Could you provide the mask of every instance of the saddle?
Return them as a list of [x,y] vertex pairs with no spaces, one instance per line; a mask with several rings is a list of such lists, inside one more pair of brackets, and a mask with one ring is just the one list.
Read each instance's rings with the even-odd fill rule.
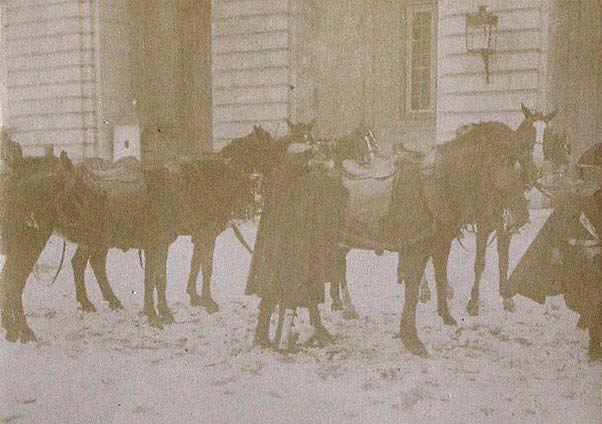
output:
[[83,175],[88,184],[95,187],[105,194],[105,202],[102,208],[98,205],[93,206],[89,213],[101,216],[104,223],[97,231],[103,233],[107,244],[125,250],[139,245],[146,238],[147,219],[149,204],[147,185],[141,163],[135,157],[127,157],[115,162],[108,161],[101,159],[89,159],[79,164],[78,169]]
[[112,162],[97,158],[84,161],[82,164],[86,171],[94,176],[99,180],[107,182],[109,181],[130,182],[135,182],[140,180],[143,176],[141,168],[141,163],[134,157],[126,157],[117,161]]
[[370,226],[378,226],[388,209],[390,203],[396,167],[393,158],[377,158],[367,167],[362,166],[355,161],[347,160],[343,161],[342,183],[349,193],[349,212],[354,220]]
[[[403,147],[395,152],[394,157],[378,158],[367,167],[362,167],[356,163],[344,164],[342,180],[349,193],[348,207],[343,240],[343,244],[376,251],[397,250],[405,237],[409,240],[419,240],[432,235],[433,225],[431,214],[427,209],[425,187],[426,182],[422,172],[426,156],[421,152],[414,152]],[[395,202],[395,207],[389,207]]]

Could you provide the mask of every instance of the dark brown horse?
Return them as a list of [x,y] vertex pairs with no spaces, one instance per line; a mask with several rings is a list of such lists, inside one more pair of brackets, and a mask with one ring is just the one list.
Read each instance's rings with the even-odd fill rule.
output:
[[[170,178],[180,197],[185,197],[189,203],[190,213],[183,215],[178,219],[177,230],[178,235],[191,236],[193,244],[193,251],[187,288],[191,305],[204,307],[209,314],[218,311],[219,307],[212,297],[210,288],[213,268],[213,253],[217,237],[231,224],[235,234],[243,244],[247,245],[233,220],[246,218],[252,204],[255,182],[250,178],[253,171],[259,166],[240,164],[241,160],[246,161],[248,157],[235,155],[231,147],[220,154],[206,154],[197,159],[172,162],[166,165],[172,170]],[[77,300],[84,311],[92,312],[96,310],[86,294],[84,278],[85,269],[89,261],[95,275],[103,296],[111,309],[122,308],[121,303],[113,292],[108,281],[106,271],[106,260],[108,249],[79,245],[72,259]],[[273,143],[271,135],[256,126],[250,134],[231,141],[237,146],[253,145],[262,146],[269,146]],[[111,166],[104,161],[93,160],[81,166],[105,169]],[[198,274],[202,271],[203,279],[202,291],[199,297],[196,285]]]
[[2,151],[12,153],[3,157],[3,169],[0,226],[1,224],[3,251],[6,259],[2,272],[1,284],[2,326],[6,331],[7,340],[27,342],[35,340],[35,335],[27,323],[23,309],[22,296],[27,279],[53,230],[72,233],[83,226],[89,226],[88,218],[85,213],[85,206],[91,204],[102,205],[102,193],[89,190],[82,178],[77,172],[66,154],[62,153],[60,157],[23,157],[20,147],[9,139],[2,139]]
[[[530,178],[536,174],[529,158],[536,139],[534,122],[543,119],[524,108],[525,120],[516,132],[501,123],[482,123],[472,126],[462,136],[439,148],[429,176],[420,178],[420,168],[412,167],[397,172],[393,199],[390,206],[388,240],[383,240],[383,235],[374,235],[374,246],[388,246],[387,250],[399,252],[398,277],[405,281],[406,299],[401,322],[400,335],[404,344],[410,351],[422,355],[427,353],[417,335],[415,324],[415,311],[418,294],[418,285],[428,259],[433,258],[437,288],[438,313],[449,326],[456,324],[448,309],[446,298],[447,288],[447,264],[451,243],[458,235],[462,227],[467,224],[476,224],[481,234],[489,235],[494,229],[505,230],[511,221],[518,223],[524,222],[527,215],[524,191]],[[348,250],[344,250],[339,258],[338,286],[345,288],[345,257]],[[502,267],[507,263],[507,245],[502,231],[497,235],[503,239],[499,245]],[[366,243],[359,243],[352,239],[343,241],[351,248],[375,250]],[[475,269],[475,281],[477,285],[481,275],[484,255],[480,254]],[[473,292],[473,303],[477,304],[478,286]],[[488,238],[484,237],[485,243],[479,243],[479,250],[483,252]],[[422,227],[427,230],[416,233],[408,229]],[[420,222],[412,222],[421,216],[426,218]],[[343,298],[350,304],[349,296]],[[405,226],[405,230],[398,229]]]
[[[476,224],[476,256],[474,266],[474,282],[469,303],[467,309],[470,315],[478,315],[480,280],[485,267],[485,257],[488,241],[491,235],[495,234],[497,242],[499,281],[498,280],[499,293],[503,300],[503,308],[510,312],[514,310],[514,303],[506,290],[506,282],[508,277],[510,240],[514,231],[518,231],[529,219],[527,201],[523,195],[511,200],[515,202],[512,217],[512,222],[508,222],[508,208],[512,205],[504,204],[498,204],[491,214],[479,213],[472,224]],[[543,137],[548,124],[556,114],[555,112],[545,115],[539,112],[533,112],[521,103],[524,119],[511,136],[506,129],[500,137],[512,140],[514,156],[518,165],[522,170],[523,178],[519,185],[525,192],[537,185],[536,181],[540,173],[533,160],[533,152],[536,145],[543,143]]]

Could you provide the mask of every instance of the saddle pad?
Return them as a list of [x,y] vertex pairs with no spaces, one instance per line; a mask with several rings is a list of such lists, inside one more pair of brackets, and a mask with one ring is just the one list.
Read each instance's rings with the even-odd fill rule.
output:
[[87,171],[95,176],[99,179],[105,181],[109,181],[118,180],[122,182],[134,182],[140,180],[142,177],[141,166],[139,161],[134,157],[126,157],[115,162],[100,163],[84,162],[83,165]]
[[379,223],[387,212],[391,200],[394,178],[394,174],[386,178],[376,179],[371,178],[365,179],[351,179],[343,176],[342,181],[349,194],[348,206],[349,212],[354,219],[365,224],[375,225]]
[[344,160],[342,164],[345,175],[348,179],[378,179],[387,178],[393,176],[396,170],[395,161],[393,158],[377,158],[370,163],[370,166],[366,167],[362,166],[353,160]]

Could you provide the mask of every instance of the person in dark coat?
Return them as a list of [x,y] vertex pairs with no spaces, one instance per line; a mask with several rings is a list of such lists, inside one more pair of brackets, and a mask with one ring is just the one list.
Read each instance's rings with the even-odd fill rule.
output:
[[271,344],[268,334],[270,318],[276,305],[282,309],[308,308],[312,325],[316,331],[316,337],[325,341],[330,340],[330,336],[321,321],[317,305],[324,302],[324,283],[333,280],[341,219],[343,212],[345,191],[338,179],[331,174],[333,163],[317,159],[317,152],[310,143],[291,143],[283,160],[266,179],[263,189],[264,204],[245,292],[249,295],[256,295],[261,298],[255,344],[266,346]]

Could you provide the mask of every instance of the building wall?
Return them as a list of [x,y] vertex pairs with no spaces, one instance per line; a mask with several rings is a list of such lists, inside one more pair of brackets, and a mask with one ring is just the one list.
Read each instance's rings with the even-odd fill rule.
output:
[[211,0],[129,0],[129,12],[131,52],[130,63],[134,97],[137,101],[137,112],[142,130],[143,161],[159,163],[181,156],[193,155],[211,148],[212,124],[210,26]]
[[[520,102],[538,110],[545,109],[544,93],[547,59],[547,26],[548,0],[490,0],[486,2],[479,0],[439,0],[439,23],[437,113],[437,143],[443,143],[453,138],[454,132],[462,125],[481,120],[499,120],[516,128],[522,119]],[[491,59],[491,73],[489,85],[485,81],[484,65],[481,57],[467,53],[465,45],[465,15],[478,9],[479,4],[485,4],[499,16],[497,51]]]
[[232,138],[248,134],[256,124],[278,135],[284,135],[287,131],[283,120],[288,116],[290,87],[289,34],[291,15],[288,0],[266,0],[260,1],[238,0],[213,0],[212,29],[213,80],[214,148],[219,149]]
[[546,87],[546,102],[549,110],[557,110],[558,114],[553,124],[556,129],[567,132],[567,139],[573,147],[573,160],[577,160],[586,149],[602,141],[602,127],[599,120],[602,115],[602,24],[602,3],[598,0],[571,1],[553,0],[549,11],[550,21],[549,52],[548,59],[548,75]]
[[6,90],[6,68],[5,41],[2,36],[3,30],[3,16],[2,18],[3,10],[3,6],[0,2],[0,126],[2,126],[4,121],[3,115],[4,115],[6,108],[7,93]]
[[435,112],[417,115],[409,112],[406,106],[407,79],[408,11],[411,6],[432,6],[436,12],[436,2],[423,0],[394,2],[383,0],[338,2],[306,1],[296,0],[294,13],[296,24],[292,46],[294,69],[294,99],[290,115],[295,119],[307,121],[317,117],[317,134],[319,138],[336,138],[349,132],[361,122],[371,126],[380,142],[386,145],[403,143],[418,147],[434,143],[435,129]]
[[94,47],[95,31],[95,9],[90,2],[38,0],[10,0],[3,3],[3,40],[5,48],[7,72],[7,102],[4,117],[6,124],[18,128],[14,138],[22,144],[27,154],[43,154],[43,144],[53,144],[57,152],[64,150],[76,159],[92,155],[97,147],[96,120],[96,82],[95,78],[96,52]]

